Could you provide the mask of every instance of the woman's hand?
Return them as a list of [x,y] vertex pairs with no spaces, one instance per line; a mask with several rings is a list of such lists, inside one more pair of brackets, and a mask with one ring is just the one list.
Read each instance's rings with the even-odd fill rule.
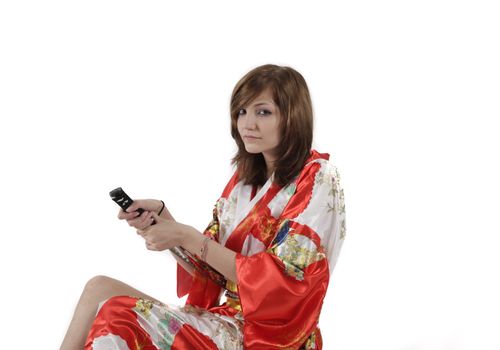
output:
[[[150,226],[154,220],[152,216],[153,212],[157,213],[161,209],[162,205],[161,201],[153,199],[139,199],[134,201],[127,209],[127,211],[120,210],[117,217],[121,220],[126,220],[129,225],[137,229],[144,229]],[[136,210],[139,208],[145,209],[144,211],[139,217],[139,213]]]
[[173,220],[166,219],[158,216],[156,213],[152,212],[152,217],[156,223],[156,224],[143,229],[138,229],[137,233],[141,235],[146,241],[146,247],[150,250],[161,251],[182,245],[184,233],[188,226],[177,222]]

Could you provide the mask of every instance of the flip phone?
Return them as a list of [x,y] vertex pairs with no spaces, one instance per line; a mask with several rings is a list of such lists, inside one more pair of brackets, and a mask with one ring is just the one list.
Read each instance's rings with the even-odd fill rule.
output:
[[[118,187],[110,192],[109,195],[111,196],[112,200],[116,202],[123,210],[124,212],[133,202],[133,201],[125,192],[121,187]],[[139,215],[143,213],[145,209],[139,208],[135,211],[139,212]]]

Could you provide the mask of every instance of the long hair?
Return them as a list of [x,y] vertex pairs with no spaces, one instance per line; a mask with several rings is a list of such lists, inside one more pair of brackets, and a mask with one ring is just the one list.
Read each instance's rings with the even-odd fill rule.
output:
[[254,154],[247,152],[243,141],[238,131],[237,124],[239,110],[245,106],[266,89],[270,89],[274,102],[278,107],[281,115],[281,119],[279,124],[280,142],[276,150],[277,158],[274,164],[274,182],[280,186],[284,186],[294,179],[303,167],[310,155],[313,137],[313,113],[311,100],[306,81],[300,73],[290,67],[267,64],[253,69],[240,79],[233,90],[230,102],[231,134],[238,147],[238,151],[231,160],[231,165],[236,164],[240,180],[244,180],[244,184],[249,184],[262,186],[267,181],[266,164],[262,153]]

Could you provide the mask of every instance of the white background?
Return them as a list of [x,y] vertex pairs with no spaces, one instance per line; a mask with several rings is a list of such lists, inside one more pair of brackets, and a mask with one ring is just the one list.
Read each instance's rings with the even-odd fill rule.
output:
[[233,86],[248,70],[267,62],[296,68],[309,84],[315,111],[314,149],[331,154],[331,161],[338,167],[345,193],[347,236],[325,300],[320,321],[326,350],[500,349],[499,222],[499,148],[500,87],[499,12],[495,1],[360,1],[311,2],[289,1],[188,1],[167,3],[162,1],[3,1],[0,5],[0,170],[2,347],[6,349],[57,349],[61,343],[81,292],[89,278],[101,274],[115,277],[167,303],[181,304],[175,293],[175,264],[167,252],[149,252],[136,232],[117,218],[118,208],[107,193],[120,185],[134,198],[161,198],[177,220],[203,231],[211,219],[212,209],[232,173],[230,160],[237,148],[229,133],[229,99]]

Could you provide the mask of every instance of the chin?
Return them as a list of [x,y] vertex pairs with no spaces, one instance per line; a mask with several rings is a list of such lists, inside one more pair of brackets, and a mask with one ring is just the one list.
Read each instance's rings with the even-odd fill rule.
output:
[[245,149],[248,153],[255,154],[262,153],[262,150],[260,148],[251,146],[245,145]]

